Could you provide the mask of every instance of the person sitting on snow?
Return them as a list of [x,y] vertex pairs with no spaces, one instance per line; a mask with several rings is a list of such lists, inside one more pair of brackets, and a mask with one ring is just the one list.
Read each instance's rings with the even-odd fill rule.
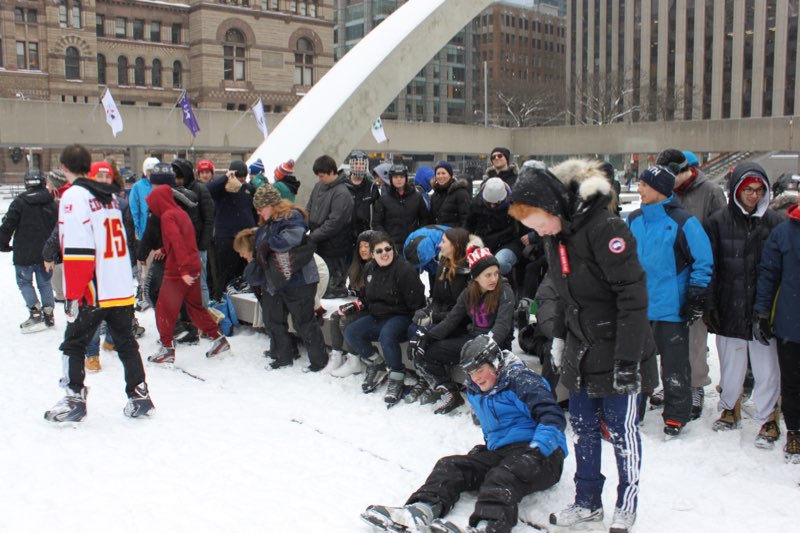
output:
[[[528,368],[512,352],[503,352],[493,340],[481,336],[467,342],[461,351],[459,364],[469,376],[465,383],[469,401],[482,427],[485,443],[477,445],[465,455],[454,455],[439,459],[426,481],[408,500],[404,507],[370,505],[361,517],[373,526],[389,531],[474,532],[509,533],[518,521],[518,503],[527,495],[550,488],[560,480],[564,461],[568,453],[564,431],[566,424],[564,415],[543,378]],[[464,491],[477,491],[477,501],[466,530],[444,519]]]

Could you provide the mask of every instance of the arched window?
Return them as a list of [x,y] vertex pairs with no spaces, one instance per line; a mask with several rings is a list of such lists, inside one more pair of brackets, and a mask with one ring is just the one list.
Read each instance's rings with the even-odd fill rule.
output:
[[129,65],[127,58],[124,56],[120,56],[117,63],[118,67],[118,85],[128,85],[129,83],[128,73]]
[[308,39],[300,38],[297,42],[295,53],[295,72],[294,81],[295,85],[300,85],[309,86],[314,84],[313,75],[314,51],[313,44]]
[[65,50],[65,77],[69,80],[80,80],[80,55],[77,48],[70,46]]
[[241,81],[245,80],[245,38],[241,31],[234,29],[229,29],[225,35],[225,41],[223,46],[224,64],[224,79],[232,81]]
[[158,59],[154,59],[152,63],[151,78],[152,82],[152,86],[157,87],[162,87],[162,62]]
[[139,57],[135,59],[134,74],[134,85],[139,86],[145,86],[145,62],[143,58]]
[[107,83],[106,78],[106,57],[102,54],[97,54],[97,66],[98,80],[98,84],[102,84],[104,85]]
[[175,88],[182,88],[182,65],[180,61],[176,61],[173,63],[173,67],[172,80],[173,78],[172,86]]

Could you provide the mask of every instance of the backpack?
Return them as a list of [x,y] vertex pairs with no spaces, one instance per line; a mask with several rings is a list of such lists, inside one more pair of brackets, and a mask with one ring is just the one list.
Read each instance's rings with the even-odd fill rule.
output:
[[222,314],[224,318],[218,322],[218,326],[223,335],[228,336],[234,335],[234,327],[239,326],[239,322],[234,308],[229,295],[227,294],[223,294],[220,301],[212,303],[210,307]]

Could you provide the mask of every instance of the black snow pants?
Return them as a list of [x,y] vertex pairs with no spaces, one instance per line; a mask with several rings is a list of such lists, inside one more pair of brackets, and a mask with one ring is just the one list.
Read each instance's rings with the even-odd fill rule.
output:
[[526,495],[549,488],[559,481],[562,473],[564,458],[563,453],[559,448],[548,457],[544,457],[538,449],[532,449],[528,443],[515,443],[493,451],[488,450],[484,445],[478,445],[466,455],[450,456],[439,459],[425,483],[411,496],[406,504],[422,502],[432,505],[441,504],[443,517],[451,510],[459,498],[461,491],[478,491],[474,512],[469,519],[469,525],[474,526],[484,519],[488,522],[487,533],[509,533],[518,521],[518,504]]
[[661,358],[661,380],[664,386],[664,403],[663,416],[664,420],[674,420],[686,425],[690,420],[692,403],[691,382],[691,368],[689,356],[689,327],[683,322],[652,321],[651,324],[657,348]]

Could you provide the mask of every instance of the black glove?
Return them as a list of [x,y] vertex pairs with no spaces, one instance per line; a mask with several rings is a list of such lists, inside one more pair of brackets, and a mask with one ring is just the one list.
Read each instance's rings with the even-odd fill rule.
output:
[[429,342],[427,330],[423,328],[419,328],[413,337],[408,341],[408,351],[407,353],[409,360],[413,361],[415,358],[419,358],[424,356],[426,348]]
[[1,246],[0,247],[0,252],[12,252],[13,250],[12,246],[10,245],[3,245]]
[[640,392],[641,384],[640,369],[640,365],[638,361],[614,360],[613,388],[617,394],[625,395],[636,394]]
[[416,311],[413,317],[412,322],[419,327],[426,327],[431,325],[432,321],[432,313],[430,308],[426,307]]
[[717,309],[711,309],[705,311],[703,315],[703,321],[706,325],[709,332],[717,334],[720,330],[720,318],[719,313]]
[[339,306],[339,314],[346,316],[352,315],[363,309],[363,304],[360,299],[355,301]]
[[688,324],[691,324],[702,317],[705,309],[705,305],[707,289],[704,287],[689,286],[686,300],[681,310],[681,315],[686,318]]
[[758,315],[753,322],[752,331],[754,339],[764,345],[768,345],[770,340],[772,339],[772,329],[768,315]]
[[530,318],[530,309],[532,304],[532,300],[528,298],[521,298],[514,312],[514,322],[517,329],[519,330],[528,325]]

